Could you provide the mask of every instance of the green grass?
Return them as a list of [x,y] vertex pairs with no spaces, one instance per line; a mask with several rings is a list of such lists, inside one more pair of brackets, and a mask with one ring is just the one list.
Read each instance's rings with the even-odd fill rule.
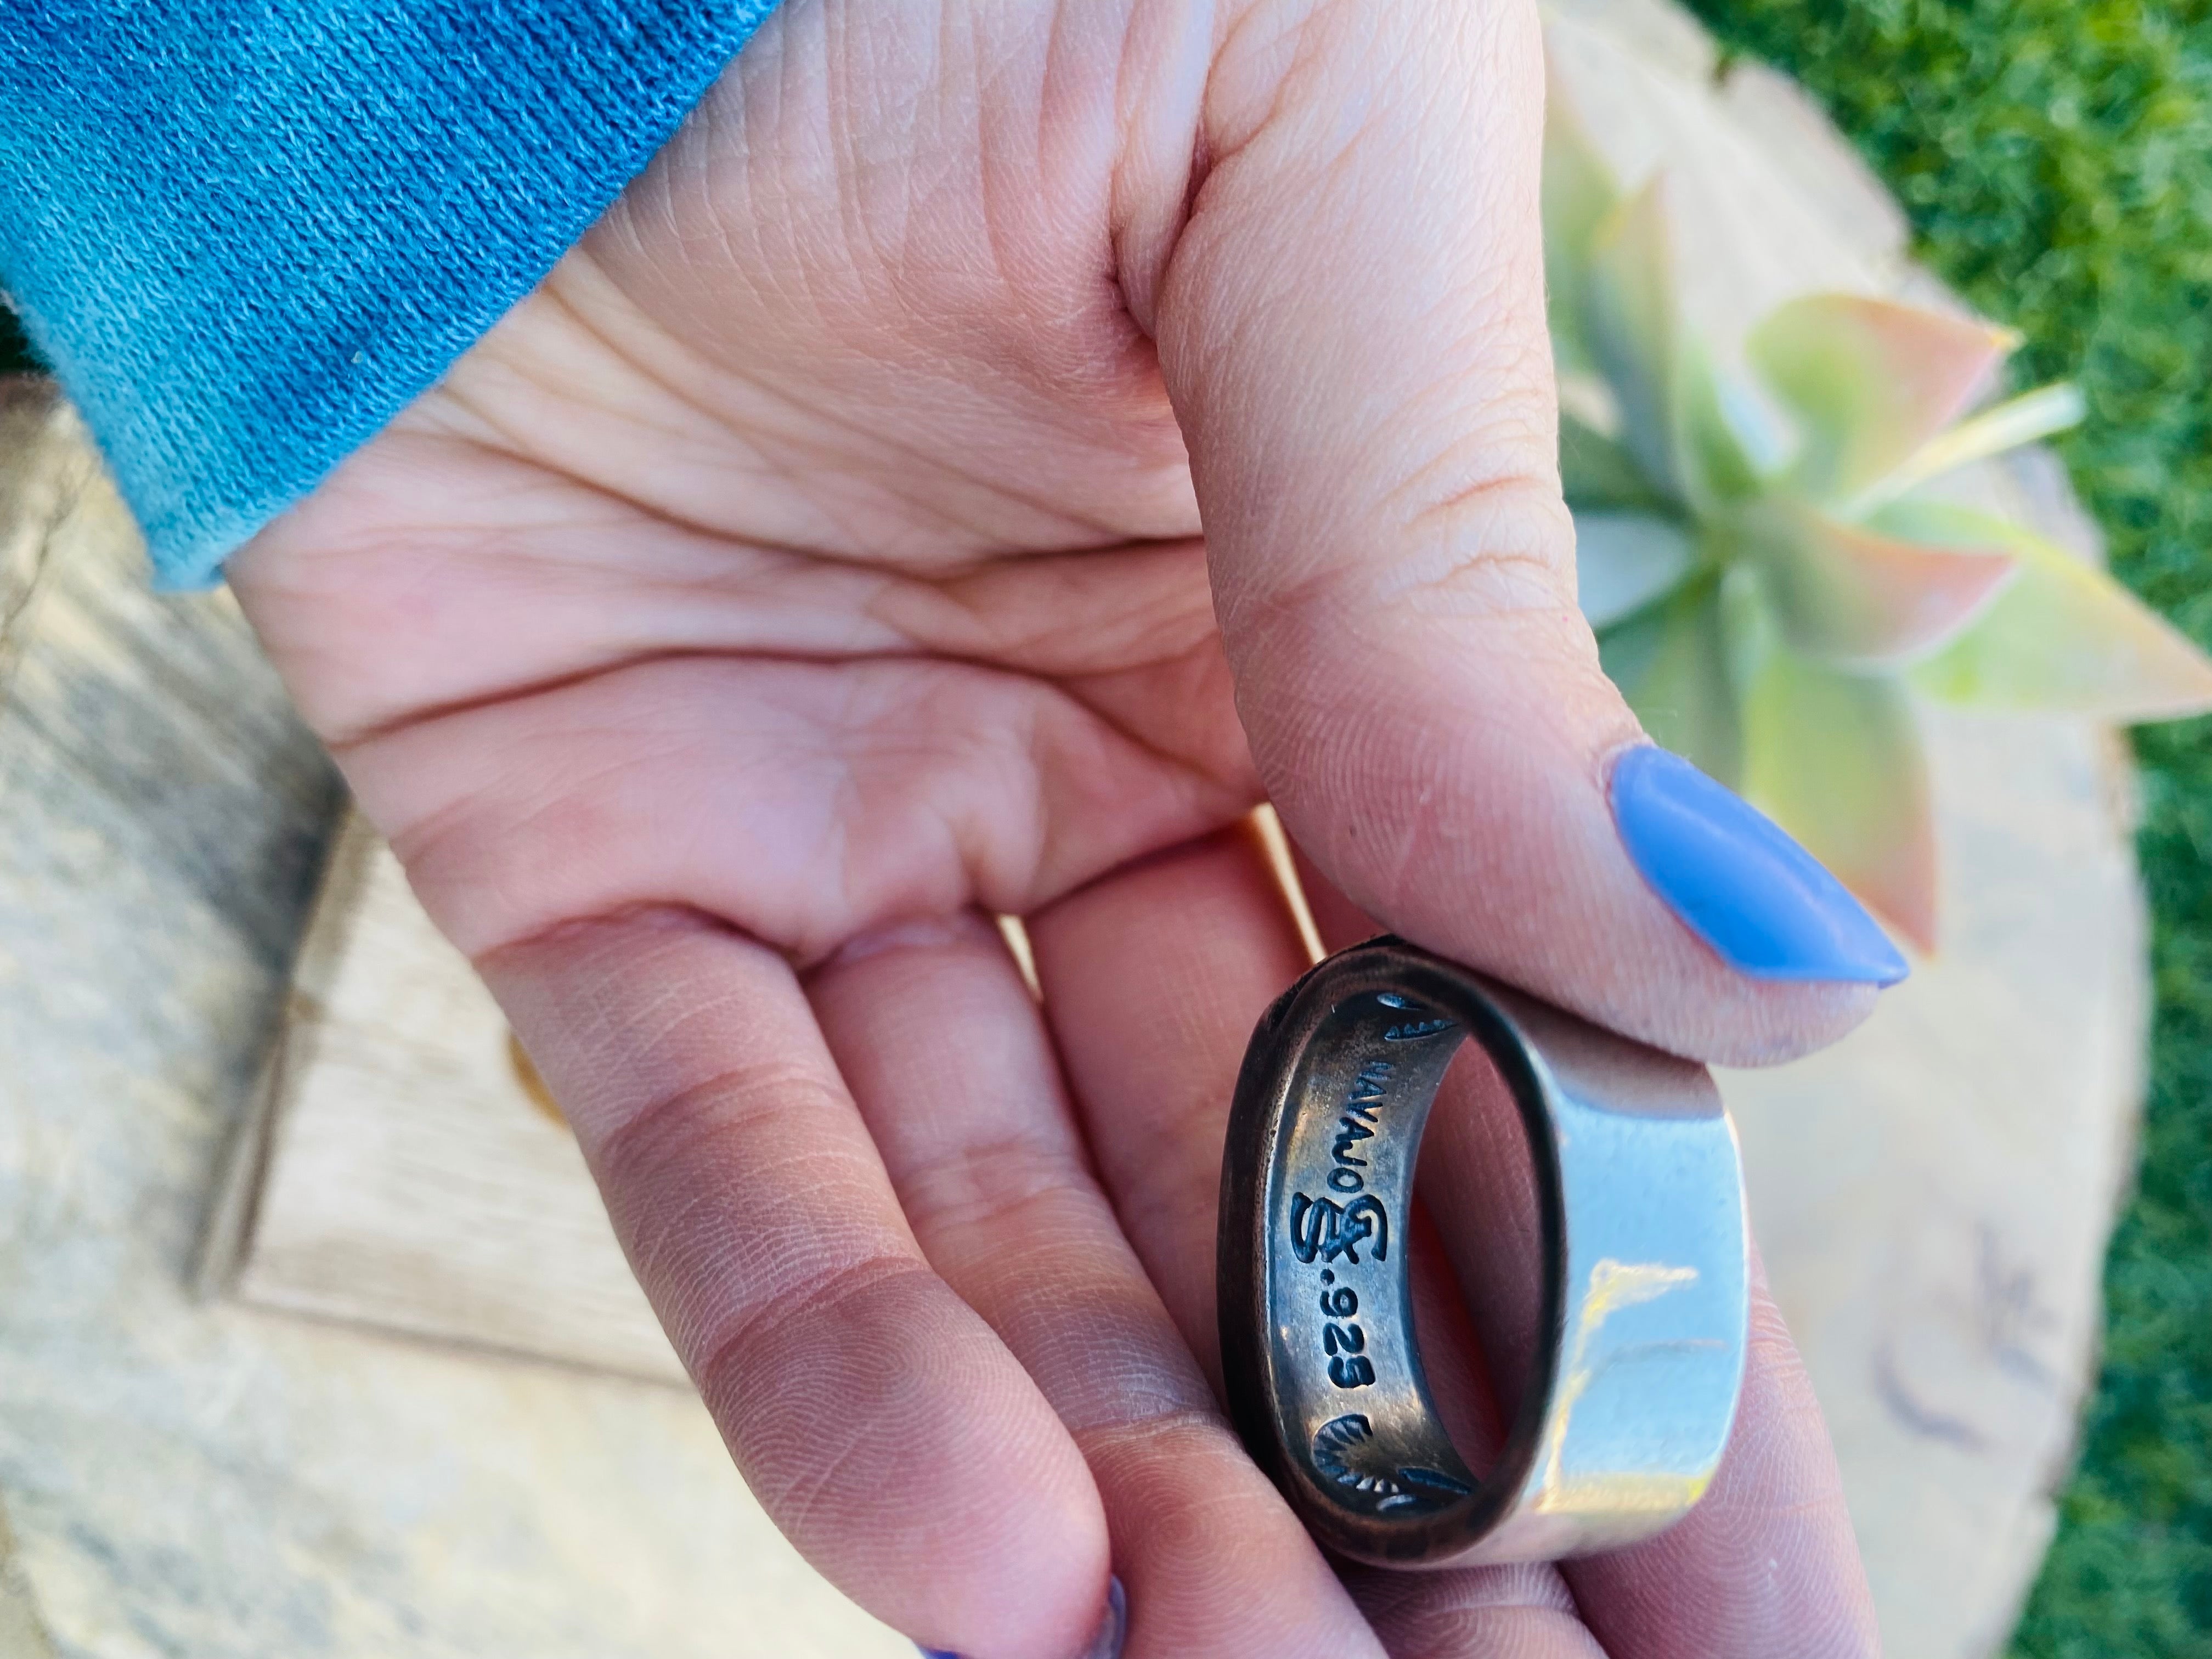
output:
[[[1796,76],[1824,103],[1906,206],[1923,258],[1986,313],[2021,329],[2021,383],[2072,376],[2088,393],[2089,419],[2060,446],[2079,491],[2105,528],[2118,574],[2202,642],[2212,644],[2212,0],[1691,0],[1728,51],[1761,58]],[[2085,1425],[2081,1462],[2062,1498],[2060,1530],[2014,1641],[2018,1659],[2203,1659],[2212,1653],[2212,720],[2138,732],[2145,813],[2139,848],[2153,909],[2156,1011],[2141,1184],[2121,1220],[2106,1268],[2107,1328],[2102,1370]]]

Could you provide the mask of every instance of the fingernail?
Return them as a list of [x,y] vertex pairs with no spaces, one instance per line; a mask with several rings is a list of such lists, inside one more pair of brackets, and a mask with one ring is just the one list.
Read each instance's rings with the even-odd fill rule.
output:
[[[1079,1659],[1121,1659],[1127,1629],[1127,1601],[1125,1589],[1117,1577],[1109,1577],[1106,1607],[1098,1631]],[[959,1655],[951,1650],[933,1649],[916,1644],[922,1659],[963,1659]]]
[[1118,1576],[1109,1576],[1106,1609],[1098,1631],[1082,1659],[1119,1659],[1123,1648],[1127,1628],[1127,1601],[1125,1589]]
[[1750,977],[1788,981],[1826,981],[1891,985],[1908,975],[1908,963],[1866,910],[1830,872],[1770,819],[1682,757],[1645,744],[1623,751],[1611,772],[1609,795],[1616,826],[1632,860],[1654,892],[1729,965]]

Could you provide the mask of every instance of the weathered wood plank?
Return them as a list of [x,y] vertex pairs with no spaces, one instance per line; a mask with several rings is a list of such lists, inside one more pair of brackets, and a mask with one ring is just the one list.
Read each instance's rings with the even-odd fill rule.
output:
[[[0,1656],[76,1659],[862,1659],[913,1652],[806,1569],[746,1493],[696,1399],[678,1389],[451,1350],[193,1296],[191,1271],[217,1171],[284,1004],[286,979],[340,797],[326,758],[297,722],[228,599],[154,597],[120,507],[96,483],[55,541],[39,573],[0,717],[0,1491],[14,1544],[0,1546]],[[41,431],[56,450],[29,459],[82,474],[90,456],[67,426]]]
[[514,1349],[682,1384],[685,1376],[621,1255],[572,1135],[526,1082],[503,1018],[465,960],[428,924],[392,854],[358,817],[349,817],[303,950],[276,1084],[272,1142],[252,1241],[235,1286],[245,1300],[467,1343]]

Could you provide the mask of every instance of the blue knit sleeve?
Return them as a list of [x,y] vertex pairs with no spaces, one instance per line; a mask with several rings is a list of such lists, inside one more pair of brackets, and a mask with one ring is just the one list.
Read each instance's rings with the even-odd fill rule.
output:
[[0,7],[0,284],[99,439],[167,584],[204,583],[237,545],[299,497],[431,382],[550,269],[672,132],[775,0],[7,0]]

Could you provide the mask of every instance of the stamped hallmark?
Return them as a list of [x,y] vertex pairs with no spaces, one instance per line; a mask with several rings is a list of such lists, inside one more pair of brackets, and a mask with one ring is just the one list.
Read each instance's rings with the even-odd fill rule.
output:
[[1378,993],[1376,1000],[1385,1006],[1413,1013],[1415,1018],[1389,1025],[1382,1033],[1383,1041],[1389,1042],[1410,1042],[1434,1036],[1455,1028],[1457,1023],[1450,1018],[1427,1015],[1425,1012],[1396,993]]
[[1440,1471],[1419,1466],[1398,1466],[1379,1455],[1370,1419],[1361,1414],[1346,1414],[1325,1422],[1314,1435],[1311,1450],[1313,1467],[1336,1484],[1370,1496],[1377,1510],[1389,1511],[1428,1502],[1448,1502],[1469,1494],[1469,1485]]
[[[1377,1376],[1363,1328],[1357,1322],[1359,1297],[1352,1285],[1337,1283],[1336,1267],[1353,1267],[1389,1260],[1390,1223],[1388,1209],[1378,1195],[1366,1190],[1367,1146],[1377,1134],[1395,1066],[1392,1060],[1376,1059],[1364,1064],[1353,1077],[1338,1117],[1325,1180],[1329,1191],[1317,1196],[1301,1191],[1291,1194],[1287,1218],[1291,1254],[1304,1265],[1322,1264],[1317,1310],[1323,1317],[1319,1334],[1330,1380],[1340,1389],[1370,1387]],[[1380,999],[1391,1007],[1405,1006],[1402,1000],[1386,992]]]
[[1388,1060],[1376,1060],[1363,1067],[1356,1078],[1338,1123],[1338,1133],[1332,1146],[1332,1166],[1327,1176],[1328,1186],[1337,1192],[1349,1194],[1362,1192],[1365,1185],[1361,1171],[1367,1168],[1367,1159],[1354,1154],[1358,1143],[1373,1137],[1393,1065]]
[[1315,1200],[1302,1193],[1293,1194],[1289,1214],[1292,1250],[1301,1262],[1310,1264],[1317,1259],[1333,1264],[1341,1257],[1355,1266],[1362,1264],[1358,1246],[1372,1240],[1373,1255],[1378,1261],[1388,1259],[1388,1215],[1380,1201],[1370,1194],[1360,1197],[1347,1206],[1326,1198]]

